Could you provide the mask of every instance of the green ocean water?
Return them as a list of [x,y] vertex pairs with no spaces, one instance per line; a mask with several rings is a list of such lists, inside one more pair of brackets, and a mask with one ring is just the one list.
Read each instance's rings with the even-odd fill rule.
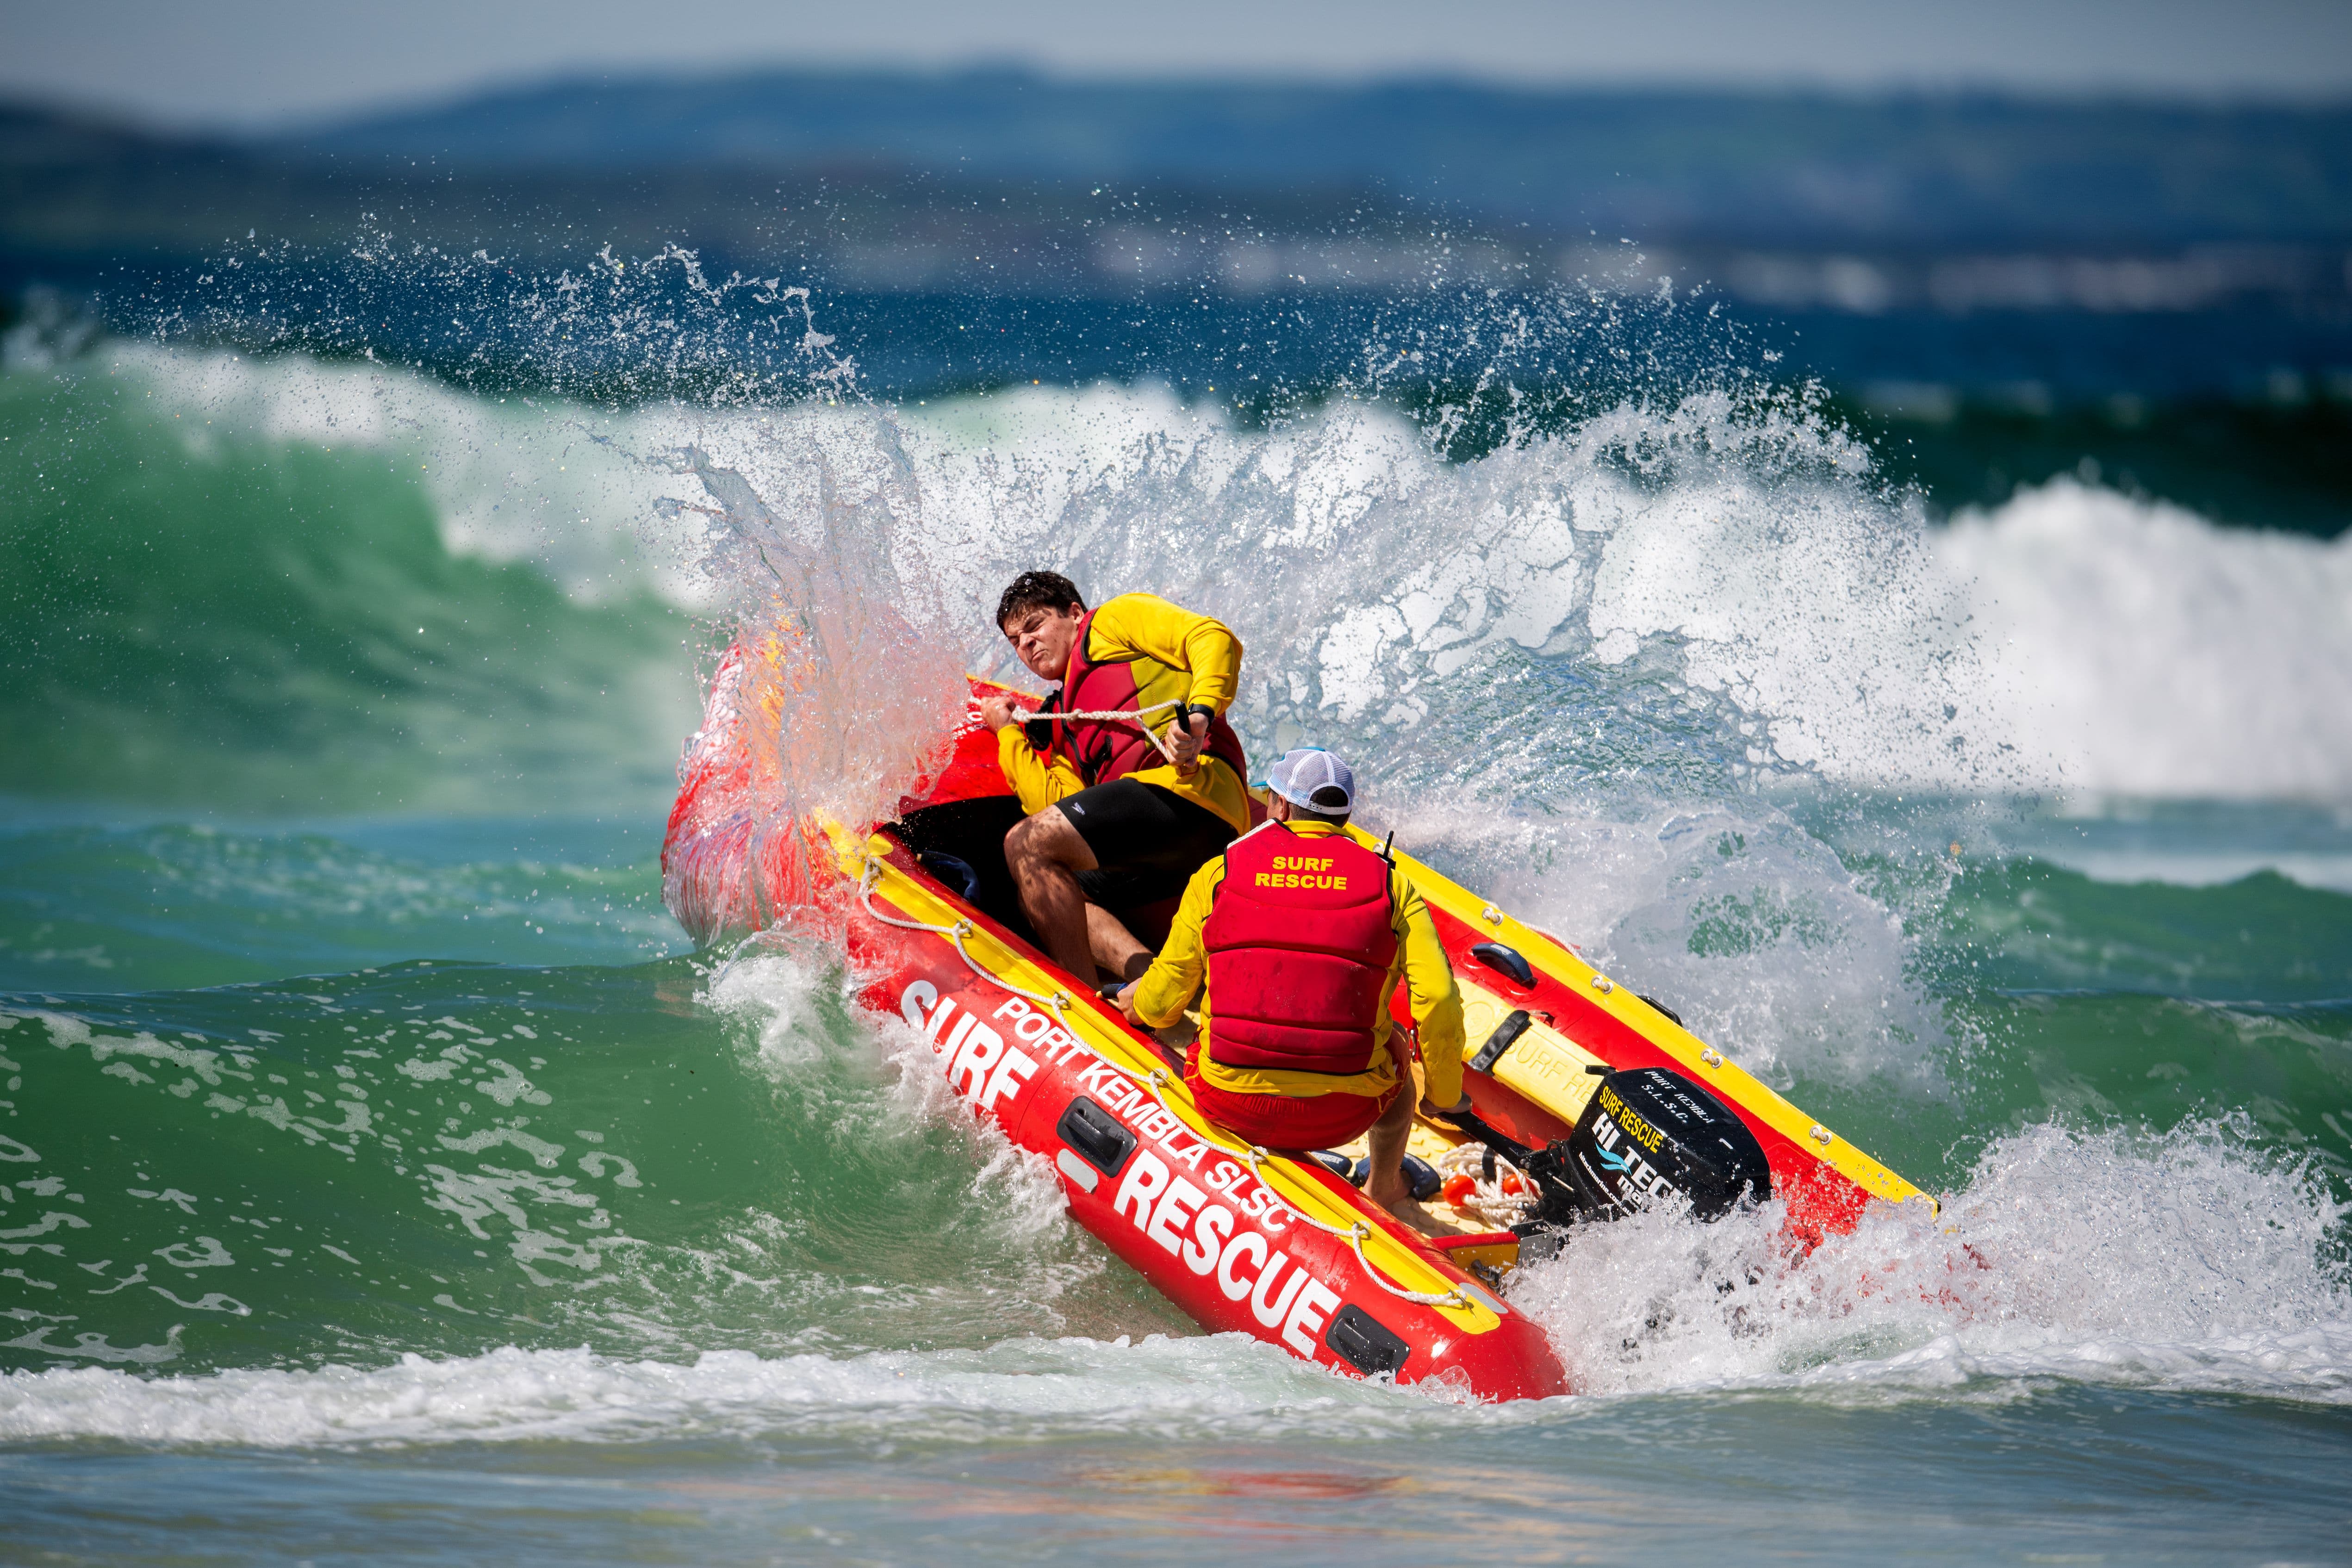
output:
[[[2234,799],[2051,785],[2005,760],[1968,782],[1905,759],[2027,748],[2036,721],[1947,700],[1929,674],[1958,658],[1907,599],[1937,536],[1826,460],[1651,418],[1652,468],[1589,447],[1430,468],[1377,422],[1204,437],[1173,400],[1106,389],[900,419],[503,404],[372,372],[182,352],[0,376],[0,1444],[1,1542],[23,1560],[587,1558],[1175,1557],[1233,1550],[1377,1562],[1661,1557],[2338,1561],[2351,1524],[2352,817],[2320,791],[2282,799],[2251,743]],[[750,540],[781,561],[829,537],[794,520],[832,507],[836,536],[887,527],[889,572],[923,558],[958,605],[1073,517],[1096,568],[1227,606],[1268,694],[1241,709],[1254,752],[1318,725],[1355,748],[1400,842],[1591,950],[1810,1111],[1947,1201],[1942,1222],[1886,1215],[1807,1260],[1780,1254],[1769,1215],[1712,1227],[1628,1221],[1517,1283],[1587,1393],[1538,1405],[1480,1409],[1328,1377],[1251,1342],[1203,1336],[1059,1213],[1055,1186],[954,1113],[895,1026],[862,1015],[822,933],[698,953],[661,907],[659,833],[710,647],[763,602],[730,578]],[[1845,580],[1872,738],[1843,751],[1809,737],[1866,722],[1799,673],[1836,656],[1781,621],[1650,630],[1687,566],[1665,546],[1747,508],[1771,524],[1711,537]],[[2320,736],[2298,767],[2336,766],[2318,699],[2347,633],[2313,610],[2282,660],[2253,626],[2222,657],[2243,709],[2301,704]],[[2336,546],[2275,558],[2224,530],[2166,535],[2151,521],[2145,560],[2333,582]],[[2176,753],[2154,732],[2121,763],[2068,762],[2156,774]],[[2191,669],[2154,628],[2128,663]],[[1291,553],[1270,581],[1250,552],[1274,533]]]
[[[351,430],[307,388],[269,388],[310,412],[317,428],[292,437],[280,412],[205,386],[201,369],[187,376],[96,368],[64,384],[38,374],[0,376],[0,479],[11,500],[0,574],[8,584],[0,654],[10,672],[0,719],[16,740],[0,761],[0,791],[44,799],[113,799],[265,816],[495,806],[558,789],[574,812],[661,791],[667,749],[646,739],[621,766],[605,760],[616,707],[646,706],[668,719],[691,718],[692,684],[680,679],[682,621],[641,589],[585,608],[539,570],[448,550],[429,480],[437,436],[397,406],[377,414],[410,437],[394,447]],[[485,438],[468,427],[446,433],[470,447]]]

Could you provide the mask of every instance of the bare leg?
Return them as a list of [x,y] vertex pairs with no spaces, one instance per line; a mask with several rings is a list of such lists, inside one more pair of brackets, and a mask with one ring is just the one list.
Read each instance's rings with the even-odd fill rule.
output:
[[1416,1090],[1413,1077],[1408,1072],[1397,1098],[1368,1131],[1369,1169],[1364,1189],[1367,1196],[1408,1226],[1427,1234],[1443,1235],[1454,1229],[1414,1201],[1401,1169],[1414,1119]]
[[1094,961],[1104,971],[1123,983],[1138,980],[1149,966],[1153,955],[1116,916],[1107,910],[1089,901],[1085,908],[1087,936]]
[[1055,963],[1086,984],[1091,982],[1093,968],[1087,908],[1074,873],[1097,868],[1098,862],[1083,837],[1057,807],[1049,807],[1016,825],[1006,836],[1004,847],[1008,867],[1017,884],[1022,909]]
[[1394,1212],[1401,1204],[1411,1204],[1411,1194],[1402,1176],[1402,1163],[1412,1128],[1413,1108],[1409,1083],[1370,1128],[1368,1136],[1370,1168],[1364,1190],[1370,1198]]

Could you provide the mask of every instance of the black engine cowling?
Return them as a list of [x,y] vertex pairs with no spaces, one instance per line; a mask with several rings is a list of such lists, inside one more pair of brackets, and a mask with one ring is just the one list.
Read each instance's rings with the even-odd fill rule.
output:
[[1745,1202],[1764,1202],[1771,1193],[1770,1171],[1759,1141],[1738,1117],[1701,1086],[1665,1068],[1648,1068],[1612,1072],[1602,1079],[1570,1135],[1529,1156],[1529,1173],[1537,1178],[1546,1224],[1621,1217],[1674,1193],[1687,1198],[1694,1217],[1712,1221]]

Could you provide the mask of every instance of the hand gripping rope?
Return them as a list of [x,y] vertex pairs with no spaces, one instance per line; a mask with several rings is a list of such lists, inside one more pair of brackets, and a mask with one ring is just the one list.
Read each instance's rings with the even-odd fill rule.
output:
[[1119,721],[1131,722],[1141,731],[1171,765],[1177,765],[1174,753],[1158,732],[1143,721],[1145,716],[1166,709],[1185,707],[1185,699],[1172,699],[1132,710],[1085,710],[1053,713],[1039,713],[1018,708],[1012,710],[1014,721],[1024,724],[1038,719],[1074,721]]
[[[975,929],[968,919],[946,925],[884,915],[873,905],[872,893],[885,863],[869,852],[866,857],[858,888],[859,901],[868,915],[886,926],[947,936],[971,973],[1006,992],[1047,1007],[1066,1030],[1068,1023],[1065,1011],[1071,1000],[1066,993],[1042,994],[1018,987],[980,964],[966,949],[963,938]],[[1414,1290],[1394,1283],[1370,1263],[1362,1245],[1372,1228],[1360,1219],[1344,1227],[1328,1225],[1285,1203],[1293,1217],[1313,1229],[1348,1241],[1367,1277],[1390,1294],[1416,1303],[1469,1308],[1472,1304],[1454,1286],[1435,1293]],[[1232,1146],[1210,1141],[1212,1145],[1243,1159],[1264,1184],[1263,1162],[1272,1157],[1265,1149],[1254,1145]],[[1167,1103],[1156,1091],[1169,1081],[1167,1075],[1155,1068],[1141,1075],[1128,1073],[1131,1079],[1139,1076],[1153,1086],[1142,1091],[1164,1110]]]

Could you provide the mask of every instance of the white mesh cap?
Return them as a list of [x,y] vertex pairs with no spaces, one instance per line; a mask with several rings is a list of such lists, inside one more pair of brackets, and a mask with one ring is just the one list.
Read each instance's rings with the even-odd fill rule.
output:
[[1297,806],[1333,816],[1352,812],[1353,779],[1351,768],[1336,755],[1321,749],[1308,748],[1289,751],[1272,766],[1266,778],[1269,790]]

